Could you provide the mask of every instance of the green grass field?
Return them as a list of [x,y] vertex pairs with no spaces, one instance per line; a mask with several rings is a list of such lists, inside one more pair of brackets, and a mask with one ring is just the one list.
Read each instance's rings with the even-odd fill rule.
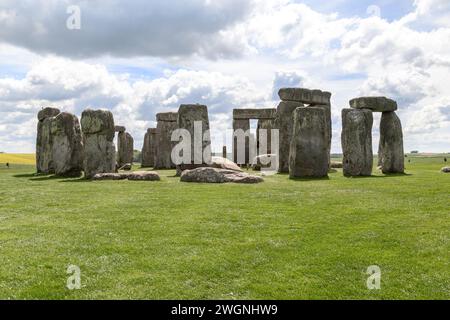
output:
[[[407,175],[384,176],[374,171],[375,175],[367,178],[344,178],[340,170],[330,174],[329,179],[292,181],[285,175],[267,177],[264,183],[256,185],[225,184],[221,185],[180,183],[172,171],[159,171],[162,177],[161,182],[106,181],[98,182],[33,175],[34,166],[13,164],[9,170],[0,165],[0,298],[10,299],[148,299],[450,299],[450,174],[441,173],[440,168],[444,166],[443,156],[429,157],[408,157]],[[66,289],[67,267],[72,264],[81,267],[81,290]],[[368,290],[366,269],[373,264],[381,267],[381,290]]]

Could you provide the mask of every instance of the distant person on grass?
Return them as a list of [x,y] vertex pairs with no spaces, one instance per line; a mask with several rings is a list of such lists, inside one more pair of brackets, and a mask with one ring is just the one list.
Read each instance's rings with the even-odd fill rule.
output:
[[445,162],[447,162],[447,158],[445,156],[444,161]]
[[6,165],[7,168],[11,167],[9,166],[9,162],[7,162]]

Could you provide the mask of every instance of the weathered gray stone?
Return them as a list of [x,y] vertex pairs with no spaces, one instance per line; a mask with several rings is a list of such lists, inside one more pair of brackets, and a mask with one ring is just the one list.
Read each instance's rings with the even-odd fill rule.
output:
[[275,154],[263,154],[255,157],[254,158],[252,162],[252,169],[256,171],[260,171],[263,168],[271,168],[273,165],[274,161],[277,161],[276,157],[278,156]]
[[153,171],[136,171],[128,174],[127,177],[128,180],[141,181],[159,181],[160,179],[160,177],[158,173]]
[[39,111],[37,116],[39,121],[41,121],[45,119],[46,118],[54,117],[58,115],[60,112],[60,110],[56,108],[47,107]]
[[173,122],[177,122],[178,116],[177,112],[163,112],[165,113],[160,113],[156,114],[156,120],[158,121]]
[[382,172],[386,174],[393,173],[404,173],[404,158],[403,135],[401,122],[395,112],[383,112],[381,119],[380,126],[379,162]]
[[372,132],[373,118],[372,111],[367,109],[342,109],[342,132],[341,139],[343,154],[343,174],[346,176],[371,176],[373,164],[372,139]]
[[222,156],[223,158],[227,158],[227,147],[225,146],[223,146],[222,152]]
[[185,182],[210,183],[224,183],[228,182],[239,183],[258,183],[264,181],[262,177],[250,175],[246,173],[242,172],[238,172],[231,170],[222,169],[207,167],[202,167],[191,170],[185,170],[181,175],[180,181]]
[[291,178],[305,178],[326,177],[328,174],[328,143],[326,117],[326,112],[324,108],[316,107],[298,107],[294,112],[293,136],[290,148],[290,161],[289,172]]
[[317,89],[313,90],[302,88],[281,88],[278,93],[279,96],[282,101],[294,101],[306,104],[313,105],[330,105],[331,92],[329,92],[318,90]]
[[[156,115],[156,118],[159,119],[157,123],[157,141],[155,149],[155,160],[154,169],[171,169],[175,168],[175,166],[171,159],[171,155],[172,149],[176,143],[171,141],[171,137],[174,130],[178,128],[177,121],[176,123],[177,116],[177,112],[172,112],[168,113],[160,113]],[[175,119],[175,121],[166,121],[166,119]]]
[[134,148],[133,150],[134,140],[131,135],[127,132],[119,132],[118,137],[118,147],[117,162],[119,167],[121,167],[129,163],[133,163],[133,156]]
[[336,169],[341,168],[343,168],[343,163],[341,162],[335,161],[331,161],[330,166],[330,168]]
[[99,174],[95,174],[92,178],[92,180],[122,180],[127,179],[128,175],[129,174],[115,173],[97,173]]
[[[178,114],[178,121],[177,119],[178,128],[187,130],[190,134],[191,138],[191,158],[189,163],[180,164],[179,169],[182,173],[187,167],[192,168],[192,165],[201,167],[205,164],[211,164],[211,141],[210,139],[208,111],[207,106],[196,104],[183,104],[179,107]],[[195,122],[201,122],[201,132],[195,132],[194,128]],[[202,143],[201,148],[195,148],[194,139],[198,138]],[[195,134],[199,135],[196,137]]]
[[53,162],[52,155],[53,138],[51,132],[51,124],[55,116],[60,113],[59,109],[53,108],[46,108],[39,111],[38,116],[38,120],[36,142],[36,168],[38,173],[42,173],[47,174],[54,173],[54,166]]
[[[233,119],[233,161],[240,165],[246,165],[250,163],[249,151],[250,141],[250,119]],[[244,144],[240,147],[243,148],[243,154],[238,156],[238,144]],[[239,136],[237,130],[242,130],[241,133],[245,134],[245,138],[238,138]]]
[[[257,151],[258,155],[276,153],[277,149],[272,151],[272,143],[271,145],[272,137],[272,132],[271,130],[276,128],[275,119],[259,119],[257,125],[256,135]],[[265,130],[265,132],[260,130]],[[265,135],[266,139],[264,139]]]
[[126,130],[126,128],[124,126],[120,126],[116,125],[115,128],[115,132],[125,132]]
[[234,109],[233,112],[233,119],[237,120],[256,119],[275,119],[276,115],[276,109],[272,108],[268,108],[264,109]]
[[56,116],[51,123],[51,133],[53,137],[52,154],[53,163],[56,175],[63,176],[79,176],[82,174],[83,164],[83,150],[81,129],[78,118],[74,115],[69,113],[63,112]]
[[230,170],[237,171],[241,172],[242,170],[237,164],[226,158],[222,157],[213,156],[212,158],[211,156],[211,167],[217,168]]
[[293,113],[296,108],[304,106],[303,103],[292,101],[283,101],[278,104],[275,122],[275,127],[279,129],[279,168],[278,172],[283,173],[289,173],[289,158],[290,144],[292,139],[293,127]]
[[156,148],[158,137],[158,132],[156,128],[149,128],[146,133],[144,139],[143,146],[141,154],[142,155],[142,159],[141,166],[144,167],[153,167],[155,164],[155,156]]
[[106,110],[94,110],[88,109],[83,111],[81,119],[81,124],[83,135],[84,157],[83,166],[86,178],[91,178],[98,173],[114,173],[116,165],[115,146],[113,141],[115,132],[114,121],[112,113]]
[[98,134],[105,135],[109,140],[113,140],[115,133],[115,128],[113,115],[110,111],[106,110],[97,110],[87,109],[82,112],[81,122],[82,130],[83,134]]
[[118,170],[129,171],[132,169],[132,163],[127,163],[125,164],[121,167],[118,168]]
[[361,97],[350,100],[350,107],[357,109],[369,109],[375,112],[389,112],[397,110],[397,104],[394,100],[383,97]]
[[332,133],[332,128],[331,109],[331,105],[327,104],[323,105],[315,105],[315,107],[320,107],[325,109],[326,113],[326,125],[328,141],[328,151],[329,165],[331,162],[331,153]]
[[443,167],[441,170],[441,172],[446,173],[450,173],[450,167]]

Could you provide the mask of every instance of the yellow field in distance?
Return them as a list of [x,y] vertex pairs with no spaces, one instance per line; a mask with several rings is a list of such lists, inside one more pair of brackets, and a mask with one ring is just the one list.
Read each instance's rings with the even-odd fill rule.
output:
[[25,164],[34,165],[35,163],[35,154],[18,154],[0,153],[0,163],[5,164],[5,163],[16,164]]

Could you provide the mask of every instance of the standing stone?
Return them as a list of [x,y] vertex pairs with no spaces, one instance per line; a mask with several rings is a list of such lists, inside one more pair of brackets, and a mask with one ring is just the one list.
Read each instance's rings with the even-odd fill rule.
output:
[[326,117],[326,112],[324,108],[316,107],[299,107],[293,112],[294,116],[293,135],[290,147],[290,159],[289,172],[291,178],[327,177],[328,173],[328,143]]
[[293,113],[296,108],[305,106],[301,102],[283,101],[279,103],[277,110],[277,115],[275,121],[275,127],[279,129],[279,154],[278,158],[279,162],[279,168],[278,172],[283,173],[289,173],[289,156],[291,140],[292,140],[294,117]]
[[[268,154],[272,154],[271,141],[271,130],[276,128],[275,127],[275,119],[259,119],[258,121],[256,133],[257,145],[258,151],[258,155]],[[263,147],[263,143],[260,139],[261,129],[267,130],[266,131],[266,148]]]
[[157,124],[157,141],[155,151],[155,160],[154,169],[171,169],[175,168],[175,166],[171,159],[171,154],[172,150],[176,143],[172,142],[171,138],[173,131],[178,128],[177,123],[177,112],[168,112],[166,113],[160,113],[156,114]]
[[[250,134],[250,119],[233,119],[233,161],[239,165],[246,165],[250,163],[249,149],[250,143],[250,137],[246,133]],[[241,155],[243,161],[238,161],[238,143],[244,143],[244,151],[245,155]],[[244,141],[238,141],[237,130],[241,129],[245,135]]]
[[379,161],[382,172],[386,174],[393,173],[404,173],[404,158],[403,135],[401,122],[395,112],[383,112],[380,124],[380,130]]
[[133,148],[134,140],[131,135],[127,132],[119,132],[118,137],[118,154],[117,158],[118,168],[122,167],[127,164],[132,164],[133,162]]
[[51,129],[51,133],[53,137],[52,156],[56,175],[63,176],[80,176],[82,172],[83,160],[83,151],[81,130],[78,118],[74,115],[69,113],[64,112],[56,116],[52,122]]
[[51,133],[51,124],[55,116],[57,116],[60,112],[60,110],[55,108],[45,108],[38,112],[37,138],[36,136],[36,165],[37,173],[46,173],[44,174],[54,173],[54,167],[52,157],[52,149],[53,139]]
[[155,154],[157,141],[158,137],[156,128],[149,128],[145,134],[143,146],[141,154],[142,154],[142,159],[141,166],[144,167],[153,167],[155,164]]
[[227,159],[227,147],[225,146],[223,146],[222,151],[222,157],[225,159]]
[[342,132],[341,139],[343,154],[343,174],[346,176],[371,176],[373,164],[372,139],[372,132],[373,118],[372,111],[367,109],[342,109]]
[[[198,167],[203,167],[211,163],[211,139],[210,139],[208,111],[207,106],[196,104],[183,104],[179,106],[178,114],[178,118],[177,120],[178,128],[185,129],[190,133],[191,139],[191,156],[190,163],[178,165],[177,170],[179,173],[187,169],[191,170]],[[196,122],[201,124],[201,131],[194,129]],[[195,145],[197,140],[201,145]]]
[[111,173],[115,172],[116,161],[115,150],[115,146],[113,141],[115,133],[114,121],[112,113],[106,110],[94,110],[88,109],[83,111],[81,118],[81,124],[83,135],[84,157],[83,165],[86,178],[91,178],[98,173]]

